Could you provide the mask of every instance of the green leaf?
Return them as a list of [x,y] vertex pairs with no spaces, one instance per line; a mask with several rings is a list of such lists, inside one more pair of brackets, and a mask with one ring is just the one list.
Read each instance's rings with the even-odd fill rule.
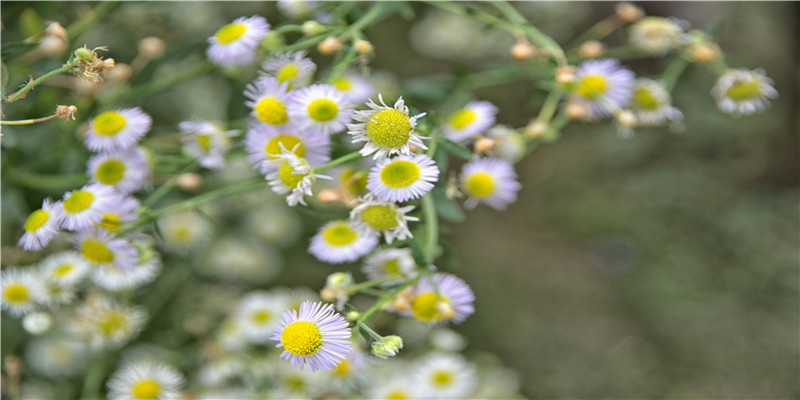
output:
[[8,68],[7,68],[5,63],[1,63],[0,66],[0,97],[5,98],[6,89],[9,78],[8,74],[9,74]]
[[38,43],[11,42],[13,43],[3,44],[2,49],[0,49],[0,57],[6,58],[7,57],[12,57],[21,54],[30,50],[37,47]]
[[457,157],[461,158],[465,160],[471,160],[473,156],[472,152],[465,147],[453,141],[443,137],[439,137],[438,140],[438,144],[445,149],[450,153]]

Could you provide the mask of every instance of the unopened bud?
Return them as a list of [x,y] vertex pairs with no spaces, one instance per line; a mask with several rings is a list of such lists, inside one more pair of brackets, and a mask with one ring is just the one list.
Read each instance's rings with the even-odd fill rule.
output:
[[341,39],[333,36],[329,36],[317,45],[317,49],[320,53],[326,55],[330,55],[335,53],[339,51],[343,48],[343,44]]
[[363,54],[368,54],[372,52],[373,50],[373,46],[369,41],[363,40],[358,40],[354,43],[354,47],[358,53]]
[[568,101],[565,105],[564,111],[569,118],[573,119],[584,120],[589,118],[590,112],[589,106],[584,103],[573,101]]
[[53,319],[51,315],[45,312],[35,312],[29,314],[24,317],[22,323],[25,330],[32,335],[38,335],[48,331],[53,326]]
[[572,83],[575,79],[575,73],[576,69],[575,66],[562,66],[556,68],[555,73],[555,78],[556,82],[563,85],[567,85]]
[[643,17],[644,13],[643,9],[628,2],[621,2],[616,5],[615,10],[617,17],[626,22],[633,22]]
[[276,50],[280,48],[284,45],[284,39],[282,35],[274,30],[270,30],[263,38],[260,43],[265,50],[272,51]]
[[150,36],[145,38],[140,41],[138,49],[141,55],[149,59],[155,59],[160,57],[164,54],[166,45],[163,39],[154,36]]
[[45,36],[40,43],[38,48],[42,54],[48,57],[55,56],[63,52],[66,48],[67,44],[64,40],[54,36]]
[[545,134],[548,128],[548,124],[546,123],[540,122],[533,120],[526,126],[525,130],[525,134],[530,137],[539,137]]
[[301,27],[302,33],[307,36],[311,36],[319,34],[324,32],[326,28],[321,24],[317,21],[313,20],[310,20],[303,23]]
[[689,49],[688,54],[690,59],[695,62],[702,63],[707,63],[713,61],[719,57],[720,53],[719,46],[714,43],[702,43],[691,46]]
[[578,48],[578,52],[579,56],[585,59],[597,58],[601,56],[605,50],[605,46],[600,41],[594,40],[590,40],[585,42]]
[[323,189],[318,193],[317,197],[321,202],[326,203],[338,201],[341,197],[338,191],[334,189]]
[[616,120],[621,126],[630,128],[636,126],[637,122],[636,118],[633,112],[629,110],[622,110],[618,112],[615,116]]
[[54,37],[66,42],[68,38],[68,32],[60,23],[56,22],[48,22],[47,28],[45,30],[48,36]]
[[187,172],[182,174],[178,176],[176,183],[178,187],[184,190],[190,191],[195,190],[199,188],[203,185],[203,180],[202,176],[196,173],[191,172]]
[[76,60],[86,62],[91,61],[93,57],[93,55],[92,51],[85,47],[75,49],[74,53]]
[[350,273],[340,272],[336,272],[328,276],[326,280],[326,287],[337,289],[345,288],[353,283],[352,275]]
[[532,57],[536,54],[536,49],[531,43],[524,39],[521,39],[511,46],[510,51],[511,56],[515,59],[520,60],[524,60],[528,59]]
[[337,292],[331,288],[325,287],[320,292],[320,297],[325,301],[331,302],[336,300],[336,296]]
[[72,118],[70,119],[75,120],[74,114],[79,109],[74,105],[64,106],[66,105],[58,105],[55,113],[58,118],[67,119]]
[[127,81],[131,77],[133,72],[131,67],[127,64],[121,63],[116,63],[114,67],[106,77],[109,80],[116,82],[122,82]]
[[497,139],[493,138],[486,137],[482,137],[477,139],[474,145],[474,152],[480,154],[485,153],[492,149],[497,143]]
[[350,321],[354,321],[358,319],[361,315],[362,314],[357,311],[354,310],[350,311],[346,314],[346,319]]
[[377,341],[372,343],[372,354],[379,358],[384,359],[395,356],[403,346],[403,341],[401,337],[396,335],[390,335],[383,337]]
[[114,59],[113,58],[109,58],[107,59],[103,59],[103,62],[102,73],[105,74],[112,72],[116,64]]

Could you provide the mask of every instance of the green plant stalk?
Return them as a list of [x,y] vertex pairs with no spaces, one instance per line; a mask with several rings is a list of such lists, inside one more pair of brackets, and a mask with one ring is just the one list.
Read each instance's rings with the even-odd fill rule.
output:
[[436,249],[438,241],[438,219],[436,215],[436,210],[432,195],[429,193],[422,198],[422,205],[425,224],[425,233],[424,254],[427,265],[432,265],[436,257]]
[[553,89],[548,95],[544,102],[539,114],[536,119],[536,123],[548,124],[557,110],[558,106],[560,100],[562,95],[562,91],[558,89]]
[[34,119],[20,120],[9,121],[1,120],[0,125],[28,125],[47,121],[58,117],[57,113],[49,116]]
[[557,63],[561,66],[567,65],[567,61],[565,53],[558,43],[547,35],[543,33],[536,28],[509,3],[505,1],[500,1],[496,2],[489,2],[507,18],[527,34],[531,40],[550,50]]
[[74,48],[74,41],[88,29],[111,11],[120,2],[115,2],[108,1],[99,3],[96,7],[86,14],[80,19],[67,27],[68,36],[70,41],[70,44],[68,48]]
[[359,158],[363,156],[357,151],[355,152],[349,153],[320,166],[310,167],[311,173],[316,173],[336,166]]
[[347,287],[348,293],[355,293],[360,291],[364,289],[370,288],[381,284],[387,282],[398,279],[398,274],[393,274],[381,278],[364,282]]
[[405,288],[417,282],[421,275],[420,272],[417,276],[405,282],[396,288],[391,292],[387,294],[382,297],[372,305],[369,309],[362,313],[356,321],[367,321],[369,317],[380,309],[384,305],[392,299]]
[[157,189],[150,194],[142,203],[142,205],[150,207],[154,204],[164,196],[168,194],[176,185],[177,181],[181,174],[191,171],[195,166],[196,168],[196,163],[193,161],[186,166],[181,170],[176,173],[166,182]]
[[667,66],[661,78],[665,85],[667,91],[671,92],[674,88],[680,76],[688,66],[690,63],[679,56],[676,56]]
[[8,103],[14,102],[23,96],[36,86],[43,82],[45,80],[55,75],[72,70],[74,68],[74,64],[71,60],[65,64],[61,67],[47,73],[31,81],[22,88],[21,89],[5,98],[4,101]]
[[598,22],[576,38],[570,43],[566,47],[570,49],[577,47],[589,40],[601,40],[609,35],[619,28],[622,24],[622,21],[614,14]]
[[162,80],[152,82],[132,88],[127,94],[115,96],[104,100],[103,103],[109,103],[117,101],[127,101],[152,95],[169,89],[182,83],[215,70],[216,66],[213,62],[207,60],[196,64],[196,65],[170,77]]
[[356,322],[357,326],[369,334],[374,340],[379,341],[384,338],[383,337],[367,326],[364,322],[360,320],[356,320]]
[[106,360],[108,356],[105,351],[100,353],[96,354],[90,365],[87,369],[86,375],[84,377],[80,399],[94,399],[99,398],[100,391],[105,373],[106,367]]

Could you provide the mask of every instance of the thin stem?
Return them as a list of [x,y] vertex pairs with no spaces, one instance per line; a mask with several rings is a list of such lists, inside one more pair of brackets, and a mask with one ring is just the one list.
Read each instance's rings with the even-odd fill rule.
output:
[[194,168],[196,164],[193,160],[181,170],[176,173],[166,182],[148,196],[142,203],[142,205],[147,206],[151,206],[172,190],[176,185],[177,181],[181,174],[189,171]]
[[371,23],[384,17],[383,13],[385,9],[389,7],[393,3],[382,1],[377,1],[372,7],[355,22],[349,26],[346,34],[352,34],[360,31]]
[[74,68],[74,64],[72,62],[68,62],[61,67],[47,73],[35,79],[30,81],[22,88],[16,92],[8,96],[4,100],[8,103],[14,102],[19,99],[26,94],[33,88],[41,83],[45,80],[55,75],[65,72],[69,71]]
[[67,27],[68,36],[70,39],[70,44],[69,48],[74,48],[74,41],[88,29],[111,11],[119,2],[114,1],[100,2],[96,7],[86,14],[80,19]]
[[94,399],[99,397],[99,392],[102,385],[106,367],[106,360],[109,355],[103,352],[95,355],[95,356],[84,377],[82,390],[80,398],[85,399]]
[[510,3],[503,1],[497,2],[489,2],[513,23],[516,24],[535,42],[550,50],[557,63],[562,66],[567,64],[566,56],[563,50],[557,42],[545,34],[540,31],[527,21],[527,19],[516,10]]
[[405,282],[396,288],[391,292],[387,294],[382,297],[376,302],[366,311],[360,315],[357,321],[367,321],[369,317],[380,309],[384,305],[392,299],[404,289],[409,286],[417,282],[421,275],[420,272],[417,276]]
[[7,121],[4,120],[0,121],[0,125],[28,125],[47,121],[55,118],[59,116],[58,114],[54,114],[49,116],[40,118],[23,120]]
[[345,155],[338,158],[320,166],[311,167],[311,173],[319,172],[333,167],[356,159],[363,156],[357,151]]
[[678,79],[683,72],[689,64],[689,62],[680,57],[675,57],[667,66],[661,78],[664,83],[667,90],[671,92],[676,84]]
[[374,340],[378,341],[382,339],[383,339],[383,337],[370,328],[361,320],[357,320],[356,323],[359,327],[370,335]]
[[112,97],[103,101],[105,103],[110,103],[116,101],[126,101],[148,96],[167,90],[184,82],[213,71],[216,67],[213,62],[207,60],[197,64],[193,67],[185,70],[179,73],[162,80],[152,82],[132,88],[127,94]]
[[600,40],[606,37],[612,33],[622,25],[622,21],[614,14],[598,22],[576,38],[569,44],[565,47],[572,49],[590,40]]
[[557,89],[553,89],[548,95],[537,117],[536,122],[542,124],[548,124],[555,113],[558,107],[559,102],[561,98],[562,92]]
[[387,282],[398,279],[398,274],[393,274],[377,279],[356,284],[348,287],[348,292],[353,293],[358,292],[364,289],[370,288],[381,284]]
[[422,198],[422,204],[424,219],[425,220],[426,240],[424,244],[424,255],[426,264],[431,266],[436,257],[436,251],[438,239],[438,219],[436,215],[436,211],[432,195],[428,194]]

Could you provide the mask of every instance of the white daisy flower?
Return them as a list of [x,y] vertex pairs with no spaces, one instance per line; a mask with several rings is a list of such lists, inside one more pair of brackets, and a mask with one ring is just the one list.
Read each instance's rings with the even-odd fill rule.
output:
[[468,104],[451,115],[443,127],[443,133],[445,137],[457,142],[463,142],[473,138],[477,135],[482,133],[495,124],[498,107],[487,101],[473,101]]
[[87,175],[89,175],[91,183],[96,183],[113,187],[120,194],[128,194],[136,191],[142,188],[151,172],[147,160],[145,150],[135,146],[130,148],[121,150],[116,150],[95,155],[90,158],[87,163]]
[[181,399],[181,388],[185,382],[184,376],[174,367],[165,363],[150,361],[139,361],[124,365],[112,374],[107,383],[108,393],[108,398],[112,400],[146,399],[173,400]]
[[276,5],[279,11],[288,18],[309,17],[319,6],[319,1],[293,0],[277,0]]
[[502,210],[509,204],[516,200],[517,192],[521,189],[521,185],[517,180],[517,175],[512,165],[507,161],[497,158],[484,158],[468,162],[462,168],[460,180],[462,190],[468,197],[465,203],[465,208],[474,208],[480,201],[495,209]]
[[417,266],[409,248],[400,248],[398,249],[388,249],[376,252],[365,259],[362,270],[369,280],[376,280],[395,275],[397,279],[386,281],[381,284],[385,286],[398,283],[413,276],[417,270]]
[[436,399],[452,399],[467,398],[474,388],[477,377],[475,367],[460,355],[456,354],[438,354],[434,353],[419,361],[413,379],[413,383],[420,391],[423,398]]
[[308,251],[316,258],[321,261],[336,264],[356,261],[362,256],[370,252],[378,243],[377,235],[371,232],[363,232],[354,228],[347,220],[336,220],[323,225],[311,239]]
[[631,96],[635,75],[629,70],[621,66],[618,60],[612,59],[587,60],[578,67],[575,73],[575,84],[568,100],[588,108],[589,112],[588,119],[594,119],[609,116],[619,109],[626,106]]
[[409,310],[400,311],[404,315],[410,315],[424,322],[434,324],[444,321],[462,322],[474,312],[474,304],[475,297],[470,287],[461,279],[451,274],[441,273],[434,273],[431,279],[424,277],[413,287]]
[[751,70],[741,69],[730,69],[723,74],[712,89],[712,93],[716,100],[718,108],[726,113],[737,116],[744,115],[749,115],[763,111],[770,105],[769,99],[774,99],[778,97],[778,92],[773,86],[773,80],[767,77],[762,69]]
[[278,128],[262,123],[254,123],[248,131],[244,139],[244,146],[248,154],[247,159],[265,176],[278,169],[283,161],[281,156],[283,148],[306,160],[310,166],[318,166],[330,162],[330,139],[328,135],[311,131],[294,129],[287,127]]
[[206,244],[210,240],[213,229],[212,223],[198,213],[193,211],[182,211],[166,215],[160,218],[157,223],[164,247],[169,250],[181,254],[185,254]]
[[32,335],[40,335],[49,331],[53,326],[53,319],[52,315],[46,312],[38,311],[25,315],[22,320],[22,325],[26,332],[30,333]]
[[353,106],[347,99],[345,93],[338,90],[335,86],[327,84],[317,84],[297,90],[288,106],[288,113],[294,124],[301,130],[310,130],[326,134],[336,133],[344,129],[350,120],[353,110]]
[[278,341],[277,348],[284,348],[280,358],[289,360],[291,365],[303,369],[307,368],[312,371],[326,371],[334,368],[343,360],[347,359],[351,351],[351,334],[348,322],[340,314],[336,313],[332,305],[308,301],[301,304],[299,310],[288,310],[284,312],[280,325],[276,328],[271,340]]
[[67,330],[89,340],[91,345],[96,350],[104,347],[119,348],[138,334],[144,326],[148,315],[142,306],[129,307],[116,301],[111,298],[93,293],[89,295],[85,303],[76,309],[69,322]]
[[287,298],[279,293],[262,291],[255,291],[245,295],[235,308],[233,315],[233,320],[235,324],[241,328],[243,334],[247,340],[254,343],[263,344],[268,342],[275,329],[280,324],[281,314],[288,306],[288,302]]
[[644,78],[636,79],[630,104],[630,108],[636,118],[636,123],[641,126],[658,126],[663,124],[668,121],[679,121],[683,119],[682,113],[676,108],[671,105],[671,96],[664,85],[656,81]]
[[99,268],[94,270],[92,276],[92,280],[97,286],[110,291],[119,291],[139,287],[151,282],[158,276],[162,266],[161,258],[158,254],[151,251],[148,257],[143,259],[144,254],[140,254],[138,259],[131,269]]
[[350,213],[350,222],[353,228],[363,231],[365,234],[382,233],[387,243],[392,243],[394,239],[403,240],[413,237],[408,227],[408,221],[418,221],[419,218],[406,215],[416,207],[412,206],[399,207],[396,203],[389,201],[384,201],[376,200],[370,193],[358,200],[358,205],[353,208]]
[[361,386],[368,379],[369,367],[365,354],[356,346],[351,346],[351,352],[348,358],[341,361],[336,367],[321,374],[318,384],[311,387],[310,392],[314,398],[326,398],[331,395],[345,396]]
[[45,336],[32,341],[27,345],[25,353],[25,361],[33,370],[42,375],[53,379],[74,377],[81,374],[90,360],[90,348],[85,342],[71,338],[56,336]]
[[93,229],[80,232],[75,238],[75,244],[77,249],[81,256],[95,268],[102,268],[121,271],[129,271],[134,268],[138,258],[138,254],[135,248],[124,238],[118,238],[102,229]]
[[521,160],[526,152],[526,145],[525,138],[518,132],[503,125],[496,125],[487,131],[486,136],[495,140],[495,144],[487,154],[503,159],[513,164]]
[[97,227],[103,229],[104,229],[110,233],[114,232],[120,228],[127,222],[135,221],[138,217],[137,211],[140,205],[139,200],[131,196],[121,196],[114,205],[113,209],[107,211],[102,213],[102,220],[94,225]]
[[287,111],[290,100],[294,97],[295,92],[289,92],[288,87],[288,82],[280,82],[275,78],[271,76],[261,76],[251,83],[247,85],[244,94],[249,100],[245,102],[246,106],[252,109],[250,115],[263,123],[275,126],[283,126],[289,122],[289,115]]
[[208,38],[209,47],[206,52],[209,59],[220,66],[239,66],[253,63],[256,59],[256,50],[261,39],[266,35],[270,25],[264,17],[257,16],[239,17],[231,23],[220,28],[213,36]]
[[372,383],[367,390],[368,396],[367,398],[375,400],[408,400],[421,399],[419,391],[414,385],[414,382],[408,377],[393,370],[391,374],[385,377],[371,378]]
[[230,316],[224,319],[218,332],[216,339],[223,348],[230,351],[238,351],[243,349],[248,343],[241,326],[232,321],[234,320]]
[[383,159],[369,171],[367,182],[367,189],[379,199],[396,202],[402,202],[412,199],[420,198],[432,189],[440,173],[436,164],[428,155],[421,154],[411,156],[403,155],[390,159]]
[[47,288],[37,270],[29,268],[4,267],[0,274],[2,293],[2,309],[6,310],[13,316],[18,317],[28,313],[34,310],[38,304],[48,303],[49,299]]
[[17,245],[26,250],[38,250],[45,246],[58,234],[63,217],[63,208],[61,202],[51,203],[51,199],[44,199],[41,208],[34,211],[26,218],[23,228],[25,232],[20,238]]
[[138,107],[123,109],[103,112],[89,121],[89,128],[85,134],[85,144],[90,150],[104,152],[129,148],[133,146],[150,130],[152,123],[152,118]]
[[91,227],[95,224],[103,220],[103,213],[110,211],[119,203],[121,196],[111,187],[100,184],[90,184],[80,189],[70,192],[64,194],[63,201],[59,203],[63,211],[63,215],[62,228],[69,230],[80,230]]
[[62,252],[53,254],[49,256],[40,263],[39,268],[42,275],[49,281],[59,286],[73,286],[78,284],[87,276],[90,271],[90,264],[78,253],[74,251],[64,251]]
[[345,73],[334,79],[331,82],[338,90],[344,92],[349,102],[355,104],[361,103],[367,101],[370,96],[374,93],[373,85],[366,79],[359,75],[358,73],[350,71]]
[[265,74],[273,77],[280,82],[287,82],[287,89],[297,89],[309,85],[317,68],[316,64],[310,59],[305,57],[306,53],[301,51],[297,52],[277,53],[269,57],[262,65]]
[[649,54],[656,55],[663,55],[676,47],[680,44],[684,31],[682,27],[675,20],[670,18],[654,17],[644,17],[633,24],[630,30],[630,35],[629,40],[630,44],[640,49]]
[[179,122],[178,127],[181,132],[180,138],[183,146],[186,150],[201,166],[211,169],[222,169],[225,165],[225,157],[231,146],[230,137],[235,136],[239,132],[236,130],[231,130],[225,131],[223,127],[219,124],[200,119],[188,121]]
[[423,113],[410,117],[409,110],[405,105],[402,97],[398,98],[393,107],[386,106],[381,94],[378,94],[380,106],[371,99],[366,103],[370,110],[361,110],[353,112],[353,119],[359,123],[347,124],[348,134],[353,136],[352,143],[366,142],[360,153],[365,156],[375,153],[373,159],[384,159],[394,154],[411,155],[410,144],[422,149],[428,149],[421,140],[426,138],[417,135],[414,129],[418,119],[427,114]]
[[274,192],[283,195],[292,192],[286,197],[287,203],[291,206],[295,206],[298,204],[307,205],[304,200],[304,196],[313,196],[312,186],[316,179],[332,179],[328,176],[311,173],[311,169],[307,161],[284,149],[280,157],[283,159],[277,171],[270,173],[266,177],[271,188]]

